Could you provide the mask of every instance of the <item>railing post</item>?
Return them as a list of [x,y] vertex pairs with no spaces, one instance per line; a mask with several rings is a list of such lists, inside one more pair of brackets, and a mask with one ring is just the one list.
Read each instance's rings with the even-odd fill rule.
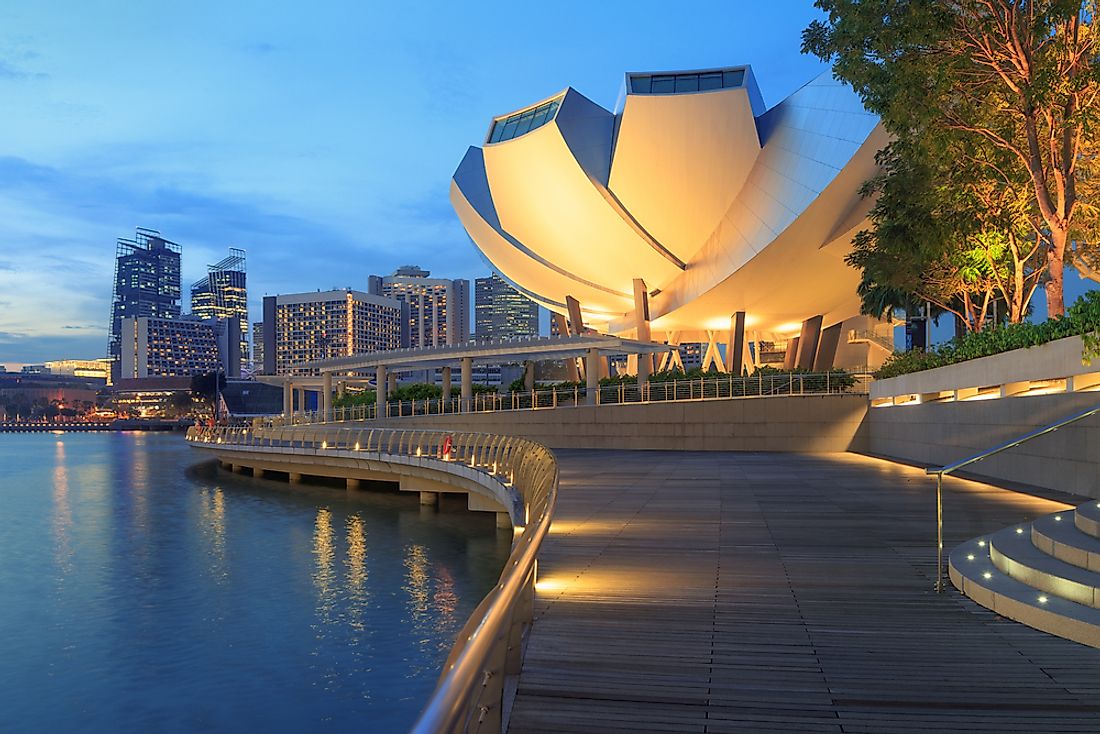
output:
[[942,490],[943,474],[941,470],[937,475],[936,500],[937,522],[937,571],[935,589],[937,593],[941,593],[943,589],[943,523]]

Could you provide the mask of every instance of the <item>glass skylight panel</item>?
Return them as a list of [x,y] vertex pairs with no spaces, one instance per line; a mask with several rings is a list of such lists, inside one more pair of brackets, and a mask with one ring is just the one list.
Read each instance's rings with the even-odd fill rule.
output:
[[745,69],[675,74],[636,74],[630,76],[630,92],[634,94],[667,94],[688,93],[742,87],[744,83]]
[[535,108],[523,111],[495,121],[491,130],[489,138],[490,143],[504,142],[520,136],[538,128],[552,120],[560,105],[560,98],[542,104]]

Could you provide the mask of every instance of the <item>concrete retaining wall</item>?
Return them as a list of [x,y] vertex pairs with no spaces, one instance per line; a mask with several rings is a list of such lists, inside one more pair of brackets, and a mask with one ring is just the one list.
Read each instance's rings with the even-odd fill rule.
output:
[[[991,400],[923,404],[869,409],[867,421],[869,453],[929,465],[942,465],[962,459],[1056,421],[1100,404],[1100,392],[1005,398]],[[998,480],[1069,492],[1088,497],[1100,498],[1100,416],[1093,416],[1077,424],[1038,438],[967,468],[970,474]]]
[[407,417],[380,422],[387,427],[425,427],[516,435],[536,440],[552,448],[566,448],[832,452],[868,449],[862,426],[868,407],[867,397],[859,395],[821,395],[639,404],[456,415]]

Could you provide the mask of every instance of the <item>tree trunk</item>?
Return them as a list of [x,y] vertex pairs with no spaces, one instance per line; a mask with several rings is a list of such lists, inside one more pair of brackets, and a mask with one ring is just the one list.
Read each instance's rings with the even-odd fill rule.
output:
[[1050,245],[1047,249],[1047,273],[1048,279],[1045,285],[1045,289],[1047,298],[1048,318],[1060,317],[1065,314],[1064,291],[1064,263],[1065,247],[1068,237],[1068,231],[1052,229]]

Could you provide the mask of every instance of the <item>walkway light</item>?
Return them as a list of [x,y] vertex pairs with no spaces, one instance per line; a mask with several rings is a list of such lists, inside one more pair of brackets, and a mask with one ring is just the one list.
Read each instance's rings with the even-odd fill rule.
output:
[[1038,597],[1038,599],[1039,603],[1043,604],[1047,603],[1048,599],[1045,595],[1042,595]]
[[967,557],[968,560],[971,561],[975,560],[975,556],[972,554],[968,554]]
[[988,572],[983,573],[983,578],[987,580],[991,579],[992,577],[992,573],[987,571]]

